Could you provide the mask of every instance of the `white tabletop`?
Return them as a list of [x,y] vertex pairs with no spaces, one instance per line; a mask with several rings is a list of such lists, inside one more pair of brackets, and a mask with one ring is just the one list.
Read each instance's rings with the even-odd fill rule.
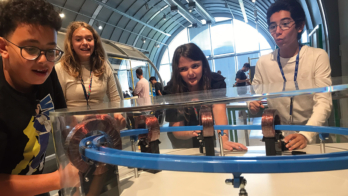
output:
[[[184,196],[214,196],[218,195],[225,196],[239,196],[239,189],[235,188],[231,185],[225,185],[225,179],[232,178],[232,174],[206,173],[182,172],[166,171],[162,171],[156,174],[141,172],[139,178],[130,177],[122,180],[120,183],[122,192],[121,196]],[[249,196],[329,196],[327,195],[339,196],[348,195],[348,170],[341,170],[339,171],[313,172],[301,173],[271,174],[242,174],[247,180],[246,190]],[[226,152],[226,156],[265,156],[264,146],[251,146],[247,152]],[[167,153],[185,155],[197,155],[198,149],[182,149],[180,150],[161,150],[161,154]],[[326,152],[336,152],[345,150],[340,148],[348,149],[348,144],[326,144]],[[320,153],[319,145],[311,145],[304,150],[309,154],[316,154]]]

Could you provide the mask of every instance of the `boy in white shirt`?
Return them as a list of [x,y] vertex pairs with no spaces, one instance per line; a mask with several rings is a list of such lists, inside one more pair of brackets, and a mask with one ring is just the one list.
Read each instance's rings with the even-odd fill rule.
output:
[[[330,81],[331,69],[328,55],[324,50],[300,45],[298,41],[301,37],[305,23],[305,14],[303,9],[297,1],[289,0],[279,0],[270,6],[267,12],[267,21],[269,26],[269,30],[279,48],[268,55],[261,56],[256,66],[255,75],[252,84],[261,84],[287,82],[285,90],[294,84],[295,81],[321,78]],[[327,93],[325,94],[319,94],[294,97],[291,105],[290,98],[286,98],[268,99],[268,106],[271,108],[277,108],[281,118],[282,124],[303,124],[316,126],[320,126],[324,125],[330,114],[332,104],[331,95]],[[301,149],[307,146],[307,143],[313,143],[316,133],[300,131],[302,132],[289,134],[283,132],[286,136],[284,140],[290,150]],[[251,113],[257,113],[263,106],[260,101],[254,101],[249,104],[249,109]],[[292,120],[290,120],[290,108],[293,108]]]

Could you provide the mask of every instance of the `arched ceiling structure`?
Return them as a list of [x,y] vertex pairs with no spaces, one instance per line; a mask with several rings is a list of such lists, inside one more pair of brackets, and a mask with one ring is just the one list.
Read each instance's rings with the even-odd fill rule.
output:
[[[267,30],[266,12],[268,8],[275,0],[258,0],[254,3],[250,0],[47,0],[54,5],[59,12],[63,12],[65,16],[63,19],[63,28],[66,28],[73,21],[83,21],[88,23],[96,29],[102,38],[122,43],[133,46],[137,48],[149,57],[151,61],[156,62],[161,50],[166,48],[165,47],[176,34],[186,27],[194,23],[194,25],[201,26],[200,21],[203,19],[214,23],[214,17],[233,17],[243,21],[246,17],[250,25],[255,26],[255,19],[257,15],[258,20],[259,30],[270,43],[274,43]],[[257,9],[257,14],[255,15],[254,9]]]

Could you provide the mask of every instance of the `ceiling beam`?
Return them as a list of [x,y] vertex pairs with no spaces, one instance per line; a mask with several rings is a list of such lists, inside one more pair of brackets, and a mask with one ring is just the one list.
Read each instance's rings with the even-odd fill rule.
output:
[[[90,19],[88,23],[89,25],[93,26],[94,20],[98,15],[100,12],[102,8],[102,7],[103,6],[99,5],[94,12],[92,16],[93,19]],[[102,0],[103,3],[105,3],[109,0]]]
[[[165,45],[167,45],[158,41],[145,36],[139,34],[128,30],[117,26],[112,24],[98,19],[94,19],[95,21],[99,21],[97,22],[101,23],[117,28],[132,34],[137,35],[141,37],[145,38],[149,40],[151,40],[159,44]],[[85,17],[91,19],[93,19],[93,18],[84,14],[82,14],[80,13],[69,9],[55,4],[54,3],[50,3],[56,7],[66,10],[71,12]]]
[[202,26],[202,22],[198,19],[192,14],[189,11],[179,0],[164,0],[164,2],[165,2],[170,6],[172,11],[176,11],[183,17],[188,21],[194,26],[200,27]]
[[215,24],[215,20],[214,18],[208,11],[201,2],[200,0],[193,0],[195,4],[195,10],[208,22],[206,23],[210,23]]
[[109,6],[102,2],[97,0],[90,0],[93,1],[104,7],[109,9],[113,11],[114,12],[126,17],[139,23],[150,28],[167,36],[171,36],[171,35],[163,31],[148,24],[137,19],[132,16],[129,15],[114,8]]
[[240,7],[244,18],[245,23],[248,23],[248,21],[245,9],[244,5],[243,0],[239,0]]
[[[159,14],[168,7],[170,6],[167,5],[163,7],[159,10],[153,15],[152,14],[151,18],[146,22],[149,23]],[[135,46],[139,38],[139,35],[141,35],[145,28],[145,26],[143,26],[139,33],[139,34],[136,38],[133,44],[133,46]]]

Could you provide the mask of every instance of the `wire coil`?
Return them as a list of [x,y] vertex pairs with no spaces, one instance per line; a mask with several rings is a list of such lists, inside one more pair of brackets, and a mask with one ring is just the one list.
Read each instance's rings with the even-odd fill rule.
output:
[[263,113],[261,123],[262,132],[264,137],[269,138],[275,137],[276,132],[275,127],[275,125],[280,125],[281,123],[279,115],[276,109],[265,109]]
[[[102,133],[104,133],[109,136],[109,141],[101,146],[106,146],[112,148],[118,149],[122,149],[122,143],[120,134],[120,130],[117,129],[117,124],[116,120],[108,115],[90,115],[86,116],[82,122],[74,127],[69,133],[66,140],[65,145],[65,149],[67,153],[68,157],[71,162],[80,172],[84,173],[88,171],[90,164],[83,160],[80,153],[79,148],[80,141],[86,137]],[[96,169],[93,175],[97,175],[107,172],[108,168],[106,164],[100,163],[96,163]]]
[[203,136],[206,137],[210,137],[214,136],[214,121],[212,113],[212,111],[211,107],[202,107],[200,111],[201,123],[202,121],[203,129]]

